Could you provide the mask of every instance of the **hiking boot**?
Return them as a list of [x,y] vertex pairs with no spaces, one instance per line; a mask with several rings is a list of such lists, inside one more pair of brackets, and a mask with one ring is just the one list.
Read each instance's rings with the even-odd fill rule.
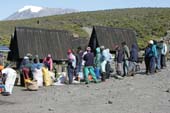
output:
[[101,81],[103,81],[104,82],[106,78],[106,73],[104,71],[101,75]]
[[85,84],[89,84],[89,81],[86,81]]
[[10,96],[10,93],[8,92],[2,92],[2,95],[5,96]]
[[95,81],[93,82],[95,83],[99,83],[99,81],[97,80]]

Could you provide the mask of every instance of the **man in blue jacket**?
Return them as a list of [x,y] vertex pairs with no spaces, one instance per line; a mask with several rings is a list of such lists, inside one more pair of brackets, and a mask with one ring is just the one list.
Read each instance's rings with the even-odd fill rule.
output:
[[155,73],[156,65],[157,52],[156,45],[155,45],[153,40],[150,40],[149,42],[151,46],[149,47],[151,47],[151,51],[149,55],[150,59],[150,73],[153,74]]
[[132,48],[131,48],[129,62],[129,73],[127,73],[131,76],[133,76],[135,73],[136,68],[136,64],[138,60],[138,49],[136,44],[134,44],[136,43],[132,44]]

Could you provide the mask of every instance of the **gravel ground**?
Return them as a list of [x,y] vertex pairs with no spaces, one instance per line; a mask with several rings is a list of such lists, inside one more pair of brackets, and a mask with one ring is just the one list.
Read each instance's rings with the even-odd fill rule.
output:
[[142,74],[144,70],[141,70],[141,72],[133,77],[126,77],[122,80],[114,79],[116,78],[111,78],[105,82],[100,83],[96,84],[93,83],[86,85],[82,83],[78,85],[73,85],[53,86],[40,88],[38,91],[27,91],[22,87],[17,87],[19,86],[14,87],[14,92],[11,96],[5,97],[0,95],[0,112],[3,113],[170,113],[170,63],[168,63],[168,67],[160,72],[153,75],[149,75]]

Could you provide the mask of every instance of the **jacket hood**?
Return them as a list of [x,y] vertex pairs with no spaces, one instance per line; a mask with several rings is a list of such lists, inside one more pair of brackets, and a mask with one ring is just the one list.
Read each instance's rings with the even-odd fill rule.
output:
[[100,53],[101,51],[99,47],[96,48],[96,53]]
[[137,45],[134,43],[133,45],[132,43],[132,48],[137,49]]

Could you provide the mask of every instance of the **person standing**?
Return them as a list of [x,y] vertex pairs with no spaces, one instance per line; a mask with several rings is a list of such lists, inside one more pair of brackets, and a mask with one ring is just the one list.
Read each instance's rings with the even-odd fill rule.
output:
[[78,46],[77,51],[75,55],[76,57],[76,80],[79,80],[80,73],[82,72],[82,60],[83,52],[80,46],[79,48]]
[[116,60],[116,71],[117,75],[120,75],[121,77],[122,73],[122,66],[123,56],[123,52],[121,48],[119,47],[121,46],[117,46],[116,49],[115,62]]
[[166,67],[166,58],[167,50],[167,46],[165,42],[164,41],[163,39],[161,42],[162,47],[161,54],[161,67],[162,69]]
[[153,40],[150,40],[149,43],[150,43],[151,51],[149,55],[150,57],[150,73],[153,74],[155,73],[156,65],[157,52],[156,45],[155,45]]
[[43,60],[43,63],[47,65],[48,66],[48,70],[51,71],[53,70],[53,62],[51,54],[48,54],[47,57],[46,56]]
[[161,67],[161,58],[162,44],[160,42],[156,42],[157,55],[156,64],[156,70],[160,71]]
[[136,44],[134,43],[133,45],[132,43],[132,47],[130,52],[129,65],[129,75],[131,76],[132,75],[133,76],[135,74],[136,66],[138,59],[138,49]]
[[106,71],[107,57],[107,52],[104,46],[102,46],[100,47],[101,51],[101,80],[104,81],[105,81],[106,77]]
[[148,44],[146,48],[145,49],[144,58],[146,70],[145,74],[146,73],[148,75],[150,71],[150,57],[151,49],[151,45],[149,41]]
[[100,76],[100,72],[101,58],[101,52],[99,47],[97,47],[96,50],[95,64],[95,72],[97,79],[99,79],[101,75]]
[[68,64],[67,69],[69,81],[69,84],[72,84],[73,81],[74,71],[76,67],[76,58],[74,54],[73,54],[71,49],[68,49],[67,54]]
[[96,74],[95,76],[93,65],[94,67],[94,55],[95,54],[91,53],[91,49],[92,48],[88,47],[87,47],[86,51],[87,49],[87,54],[85,54],[85,56],[83,58],[85,62],[84,73],[85,79],[85,83],[88,84],[89,82],[88,77],[89,73],[90,73],[95,83],[97,83],[97,81]]
[[128,74],[128,65],[129,61],[128,61],[130,57],[130,54],[128,46],[127,47],[126,42],[122,42],[123,56],[123,69],[124,73],[123,76],[127,76]]
[[112,58],[112,54],[110,53],[110,49],[107,48],[106,50],[107,54],[106,60],[107,62],[105,67],[106,69],[106,79],[109,79],[110,77],[111,70]]

